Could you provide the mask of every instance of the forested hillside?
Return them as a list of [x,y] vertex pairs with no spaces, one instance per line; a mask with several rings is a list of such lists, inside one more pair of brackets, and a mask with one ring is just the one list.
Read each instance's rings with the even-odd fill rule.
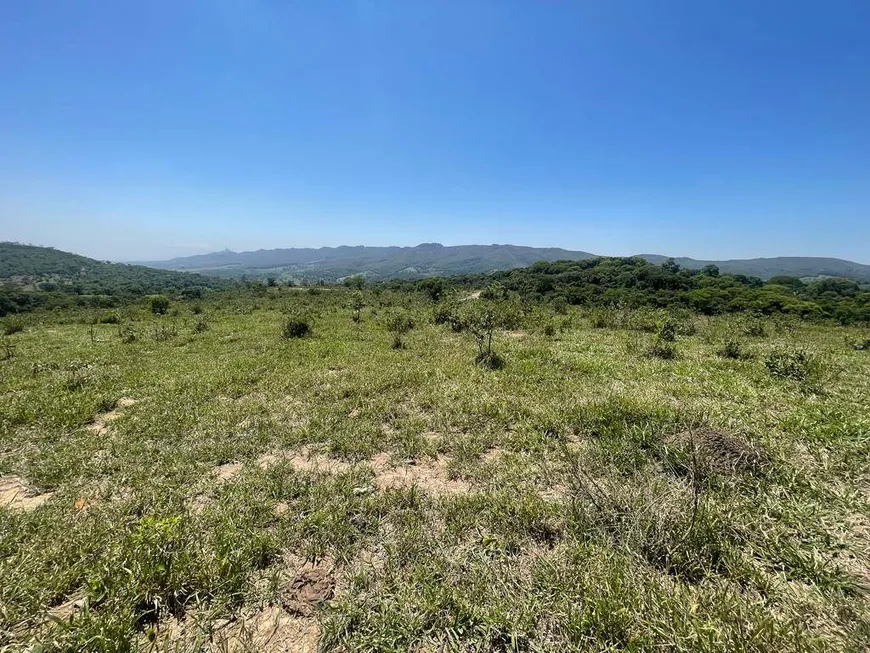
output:
[[[447,283],[475,287],[489,286],[486,293],[515,292],[526,298],[595,306],[615,306],[636,307],[645,306],[686,308],[705,314],[753,311],[769,314],[786,313],[812,318],[832,318],[844,323],[870,321],[870,292],[854,281],[840,278],[826,278],[807,283],[796,277],[778,276],[765,281],[757,277],[742,275],[723,275],[714,264],[698,270],[685,269],[671,259],[658,266],[639,257],[626,258],[598,258],[580,261],[540,262],[528,267],[485,275],[470,275],[451,278]],[[418,283],[424,288],[432,287],[430,280]]]
[[125,298],[157,293],[196,295],[211,289],[225,287],[227,282],[197,274],[153,269],[143,266],[104,262],[50,248],[5,242],[0,244],[0,315],[28,310],[42,306],[65,306],[75,304],[110,306]]

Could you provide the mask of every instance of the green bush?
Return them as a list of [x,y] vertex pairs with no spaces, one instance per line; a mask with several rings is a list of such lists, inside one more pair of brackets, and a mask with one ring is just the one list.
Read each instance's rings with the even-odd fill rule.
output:
[[2,325],[3,335],[9,336],[24,331],[24,322],[19,318],[9,318],[3,321]]
[[734,360],[745,358],[747,357],[747,353],[740,341],[732,337],[728,337],[724,342],[722,346],[716,352],[721,358],[736,359]]
[[785,378],[801,382],[820,377],[822,370],[821,361],[804,350],[796,349],[778,349],[770,352],[766,357],[764,363],[766,368],[771,375],[778,378]]
[[119,324],[121,321],[120,315],[115,311],[108,311],[101,314],[99,318],[99,324]]
[[162,295],[155,295],[148,298],[148,302],[151,312],[156,315],[163,315],[168,312],[170,303],[168,298]]
[[306,336],[310,333],[311,329],[309,322],[306,318],[295,316],[288,316],[284,321],[282,325],[281,334],[284,339],[291,339],[302,338]]
[[404,334],[411,330],[415,327],[415,323],[412,317],[405,311],[399,311],[388,314],[385,319],[385,326],[389,332],[397,334]]

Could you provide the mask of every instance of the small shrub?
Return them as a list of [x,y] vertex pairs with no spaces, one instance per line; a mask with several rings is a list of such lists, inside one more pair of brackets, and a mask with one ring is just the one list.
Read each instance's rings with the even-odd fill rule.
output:
[[804,350],[792,349],[790,350],[774,350],[767,355],[764,362],[766,368],[771,375],[778,378],[785,378],[797,381],[805,381],[821,373],[821,362]]
[[194,304],[191,309],[193,314],[196,315],[200,315],[203,311],[203,307],[199,304]]
[[411,330],[415,327],[415,323],[412,317],[406,312],[402,311],[389,314],[384,321],[389,332],[396,334],[404,334]]
[[154,324],[153,337],[156,342],[164,342],[176,337],[178,334],[177,326],[173,323],[169,324]]
[[670,343],[675,341],[676,339],[678,325],[674,320],[668,319],[661,324],[658,331],[658,337],[661,341]]
[[9,336],[24,331],[24,322],[19,318],[10,318],[3,321],[2,330],[4,335]]
[[554,337],[556,333],[556,327],[551,321],[544,326],[544,335],[548,337]]
[[364,298],[360,290],[355,290],[351,296],[351,307],[353,311],[353,316],[352,318],[354,322],[359,322],[361,318],[361,312],[365,305]]
[[120,341],[125,344],[130,344],[136,341],[138,337],[136,331],[130,326],[120,326],[118,332]]
[[98,320],[100,324],[119,324],[121,321],[120,315],[115,311],[108,311],[101,314]]
[[196,319],[194,326],[194,331],[197,333],[202,333],[206,332],[209,328],[209,324],[206,318],[201,316]]
[[286,318],[282,325],[281,335],[285,339],[291,339],[306,337],[311,331],[310,325],[307,319],[299,317],[290,316]]
[[648,348],[647,352],[648,356],[669,360],[677,358],[677,350],[673,341],[664,340],[659,336],[657,336],[653,344]]
[[0,360],[4,361],[11,360],[14,356],[14,348],[8,340],[4,338],[0,343]]
[[504,358],[493,351],[485,352],[479,352],[475,359],[475,363],[492,370],[495,370],[503,368],[505,364]]
[[391,343],[391,349],[398,350],[405,349],[405,345],[399,334],[395,334],[393,339]]
[[753,316],[746,319],[743,323],[742,330],[745,335],[755,337],[767,337],[767,328],[763,319],[759,316]]
[[747,357],[747,353],[740,341],[734,338],[730,337],[726,339],[721,348],[718,349],[716,353],[721,357],[735,360],[742,359]]
[[170,303],[167,297],[160,295],[155,295],[148,298],[149,306],[152,313],[156,315],[163,315],[168,312]]

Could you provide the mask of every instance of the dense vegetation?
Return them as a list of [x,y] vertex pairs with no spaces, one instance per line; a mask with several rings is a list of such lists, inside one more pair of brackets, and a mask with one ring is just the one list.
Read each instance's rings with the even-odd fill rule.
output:
[[227,287],[226,282],[196,274],[153,269],[148,267],[104,262],[50,248],[40,247],[5,242],[0,244],[0,316],[43,308],[78,306],[113,307],[144,295],[158,293],[185,294],[189,296],[201,296],[206,290]]
[[[600,258],[578,261],[540,262],[526,268],[475,276],[457,277],[441,282],[447,285],[484,286],[490,283],[489,293],[515,292],[524,298],[587,306],[653,307],[692,310],[706,315],[750,311],[768,315],[783,313],[809,318],[831,318],[844,324],[870,321],[870,290],[849,279],[827,278],[806,282],[794,277],[774,277],[765,282],[758,278],[741,275],[722,275],[716,266],[710,265],[700,270],[685,269],[670,260],[658,266],[637,257],[627,258]],[[433,282],[429,280],[417,284],[424,289],[429,288]]]
[[[866,455],[870,430],[870,331],[783,315],[700,315],[671,309],[578,307],[480,288],[457,292],[434,281],[410,293],[379,288],[237,288],[196,300],[141,301],[110,312],[80,309],[33,313],[7,321],[0,350],[0,649],[52,651],[394,651],[861,651],[870,639],[870,466]],[[609,261],[583,268],[597,275],[630,264]],[[532,285],[526,294],[555,292]],[[513,278],[531,280],[540,269]]]

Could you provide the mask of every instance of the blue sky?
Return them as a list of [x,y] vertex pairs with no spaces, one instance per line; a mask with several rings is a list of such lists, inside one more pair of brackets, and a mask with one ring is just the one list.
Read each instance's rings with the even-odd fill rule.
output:
[[0,4],[0,237],[116,260],[152,259],[214,250],[350,244],[499,243],[556,246],[608,254],[659,253],[711,258],[787,255],[830,255],[870,263],[870,4],[867,0],[791,1],[739,0],[455,1],[120,0],[6,0]]

